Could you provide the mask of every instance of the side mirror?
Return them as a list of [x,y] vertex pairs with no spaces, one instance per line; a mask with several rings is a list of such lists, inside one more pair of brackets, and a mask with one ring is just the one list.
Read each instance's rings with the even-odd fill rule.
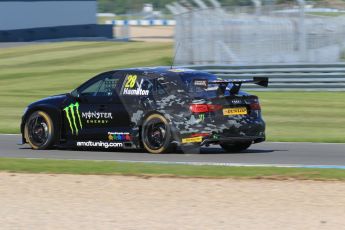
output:
[[79,102],[83,101],[82,100],[82,97],[78,92],[74,91],[70,92],[72,93],[68,93],[68,96]]

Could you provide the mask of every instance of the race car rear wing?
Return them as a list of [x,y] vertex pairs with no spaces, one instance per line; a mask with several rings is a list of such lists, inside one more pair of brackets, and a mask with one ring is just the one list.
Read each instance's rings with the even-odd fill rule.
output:
[[248,79],[231,79],[227,80],[227,79],[216,80],[212,80],[210,81],[206,79],[194,79],[193,83],[195,84],[193,85],[199,87],[204,88],[208,88],[209,83],[210,84],[218,84],[218,93],[224,95],[226,89],[229,83],[232,83],[232,86],[230,90],[230,94],[237,94],[239,91],[243,83],[253,83],[259,85],[259,86],[268,87],[268,80],[270,80],[266,77],[254,77],[252,80]]

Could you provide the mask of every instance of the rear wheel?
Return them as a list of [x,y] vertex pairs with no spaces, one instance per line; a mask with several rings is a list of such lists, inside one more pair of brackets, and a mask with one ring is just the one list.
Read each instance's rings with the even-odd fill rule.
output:
[[244,142],[242,143],[230,143],[232,144],[225,143],[221,143],[220,145],[224,150],[225,151],[229,153],[241,152],[247,149],[251,146],[251,142]]
[[51,118],[50,117],[46,112],[40,111],[36,111],[30,115],[25,124],[25,129],[24,131],[25,137],[28,142],[33,149],[40,149],[38,150],[46,149],[50,148],[52,145],[55,137],[54,132],[54,125]]
[[167,119],[163,116],[159,114],[151,114],[144,120],[142,128],[142,133],[141,133],[143,145],[146,150],[151,153],[159,154],[160,153],[164,153],[172,151],[174,147],[170,140],[172,139],[171,132],[171,128],[169,124]]

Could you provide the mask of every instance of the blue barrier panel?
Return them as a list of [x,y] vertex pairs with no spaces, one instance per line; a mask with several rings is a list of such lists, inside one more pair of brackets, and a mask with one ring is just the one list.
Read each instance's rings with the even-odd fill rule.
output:
[[75,37],[98,37],[113,38],[113,29],[112,25],[106,25],[88,24],[86,25],[59,26],[53,27],[46,27],[34,28],[11,30],[0,30],[0,42],[20,42],[50,39],[72,38]]

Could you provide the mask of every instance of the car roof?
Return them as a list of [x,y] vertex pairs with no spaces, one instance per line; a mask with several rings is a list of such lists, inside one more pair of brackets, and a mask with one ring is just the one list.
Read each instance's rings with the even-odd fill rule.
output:
[[129,72],[133,71],[134,72],[139,72],[143,74],[144,75],[150,76],[154,78],[157,77],[167,77],[170,79],[175,78],[179,78],[181,77],[185,79],[196,77],[206,78],[210,77],[214,78],[216,76],[207,72],[203,71],[186,68],[176,67],[171,68],[171,67],[164,66],[161,66],[157,67],[142,67],[132,68],[120,69],[119,71]]

